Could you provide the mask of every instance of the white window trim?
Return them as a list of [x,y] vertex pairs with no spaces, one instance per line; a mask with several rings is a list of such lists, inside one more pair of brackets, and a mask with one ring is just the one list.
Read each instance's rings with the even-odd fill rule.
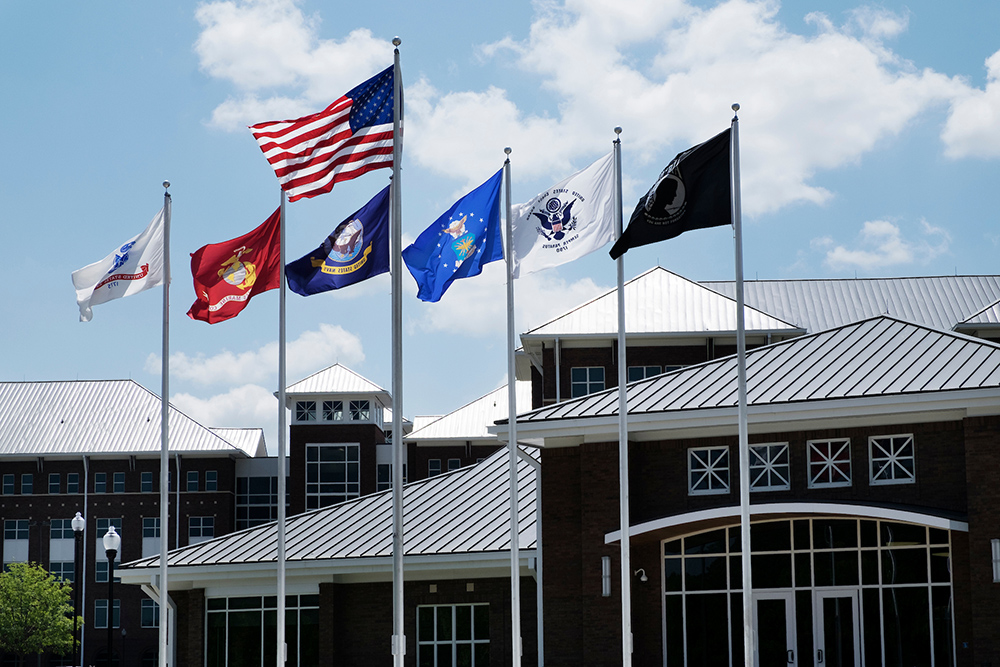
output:
[[[913,484],[916,480],[916,462],[915,441],[912,433],[907,434],[900,434],[873,436],[868,437],[869,451],[869,484],[875,486],[905,484]],[[894,473],[901,468],[896,462],[898,458],[912,460],[913,473],[907,478],[895,478],[876,480],[876,458],[874,449],[876,440],[888,440],[893,448],[894,440],[901,439],[908,439],[912,454],[908,457],[898,457],[891,451],[888,456],[879,456],[880,461],[885,462],[881,469],[887,468]],[[880,449],[884,450],[880,445]]]
[[[788,442],[755,443],[750,445],[750,469],[751,483],[750,488],[751,492],[779,491],[790,490],[791,464],[789,446]],[[783,447],[786,455],[786,463],[780,464],[785,470],[784,476],[776,471],[773,459],[765,460],[753,450],[760,448],[770,452],[773,447]],[[786,478],[785,485],[755,485],[755,481],[765,476],[769,471]],[[761,463],[755,466],[755,460]],[[754,472],[758,473],[756,478]]]
[[[713,447],[699,447],[687,449],[688,495],[720,495],[730,493],[732,476],[730,466],[730,454],[728,446],[717,446]],[[726,462],[725,469],[729,478],[729,482],[723,482],[715,472],[720,469],[710,464],[710,455],[704,459],[697,457],[705,465],[703,477],[707,475],[710,482],[709,486],[712,487],[712,477],[716,479],[718,484],[722,484],[725,488],[712,488],[700,490],[695,490],[694,485],[692,463],[693,454],[697,452],[706,452],[724,450]]]
[[[851,453],[851,438],[828,438],[824,439],[808,440],[806,444],[807,487],[811,489],[818,488],[838,488],[851,487],[853,483],[853,463]],[[832,453],[835,458],[846,446],[848,470],[848,479],[830,482],[814,482],[813,467],[810,455],[814,446],[822,443],[841,443],[839,447]],[[834,459],[827,457],[821,452],[820,453],[826,460],[823,467],[823,471],[831,469]],[[834,468],[839,474],[843,474],[838,468]]]

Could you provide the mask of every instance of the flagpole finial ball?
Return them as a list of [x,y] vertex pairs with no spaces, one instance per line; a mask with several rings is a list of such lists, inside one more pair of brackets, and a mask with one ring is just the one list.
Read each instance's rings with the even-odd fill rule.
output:
[[397,36],[393,38],[392,42],[394,46],[398,47],[401,43],[401,39]]
[[169,181],[165,180],[162,184],[165,189],[169,188],[171,184],[170,183]]
[[512,151],[513,150],[509,147],[505,147],[504,149],[504,153],[507,155],[510,155]]
[[614,129],[614,131],[616,135],[620,135],[622,133],[622,129],[620,126],[616,126]]
[[734,112],[739,110],[740,109],[740,105],[738,103],[734,103],[731,108]]

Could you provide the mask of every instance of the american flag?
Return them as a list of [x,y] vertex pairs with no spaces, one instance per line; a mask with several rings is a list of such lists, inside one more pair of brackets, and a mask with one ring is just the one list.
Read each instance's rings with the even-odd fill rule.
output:
[[349,180],[375,169],[393,167],[393,65],[378,74],[353,89],[320,112],[292,120],[265,122],[249,126],[266,158],[274,169],[283,190],[287,193],[289,201],[316,196],[330,191],[336,182]]

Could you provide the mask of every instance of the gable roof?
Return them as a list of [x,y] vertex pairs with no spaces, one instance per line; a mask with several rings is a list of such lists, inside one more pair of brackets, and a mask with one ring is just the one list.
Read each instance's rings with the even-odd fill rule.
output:
[[[454,411],[416,429],[406,437],[406,441],[431,440],[484,440],[497,441],[496,435],[490,432],[489,428],[498,420],[507,418],[509,413],[507,384],[477,399]],[[531,381],[517,381],[515,386],[517,411],[526,410],[531,407]]]
[[[1000,299],[1000,275],[811,280],[762,280],[744,281],[745,303],[784,320],[801,326],[813,333],[880,315],[888,315],[919,324],[947,330]],[[700,281],[702,285],[730,297],[735,297],[735,281]]]
[[[405,547],[407,556],[486,553],[510,551],[509,472],[509,454],[506,449],[496,452],[479,464],[405,485],[403,494]],[[319,561],[383,558],[392,555],[392,493],[388,490],[291,517],[286,520],[286,557],[289,564]],[[200,566],[277,562],[276,521],[168,552],[169,567]],[[522,459],[518,460],[519,549],[534,549],[536,545],[536,474],[533,466]],[[123,565],[123,578],[127,571],[159,567],[159,556],[153,556]],[[538,452],[533,450],[527,454],[538,460]]]
[[286,397],[311,394],[370,395],[374,394],[384,407],[391,408],[391,398],[388,391],[352,370],[338,363],[327,368],[310,375],[286,388]]
[[[736,330],[736,303],[734,299],[660,267],[655,267],[624,284],[626,333],[630,334],[689,335],[705,335],[734,334]],[[521,339],[603,335],[612,336],[617,335],[617,290],[613,289],[600,296],[571,310],[556,318],[521,335]],[[778,333],[794,335],[804,332],[796,326],[745,304],[745,328],[748,333]]]
[[[962,390],[1000,389],[1000,345],[956,333],[936,330],[889,317],[882,316],[747,351],[747,400],[750,407],[856,398],[870,398]],[[736,407],[738,398],[737,357],[733,355],[629,384],[627,393],[628,415],[649,415]],[[618,415],[618,391],[612,389],[534,410],[518,417],[519,424],[571,419],[607,417]],[[995,396],[991,400],[1000,408]]]
[[259,428],[210,427],[210,430],[240,449],[252,457],[266,457],[266,446],[263,429]]
[[[159,397],[132,380],[97,380],[91,381],[0,382],[0,455],[27,456],[126,454],[159,453],[161,446],[161,401]],[[190,418],[171,405],[169,409],[169,448],[171,452],[219,453],[254,456],[262,452],[231,441]]]
[[971,316],[960,323],[955,325],[954,329],[958,331],[971,330],[995,329],[1000,328],[1000,301],[997,301],[984,308]]

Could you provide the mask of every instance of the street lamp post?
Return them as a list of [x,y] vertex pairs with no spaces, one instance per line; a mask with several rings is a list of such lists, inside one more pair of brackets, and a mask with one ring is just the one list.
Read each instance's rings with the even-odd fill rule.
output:
[[112,667],[113,639],[113,621],[114,599],[113,594],[114,572],[114,562],[120,548],[121,538],[116,532],[112,524],[103,538],[103,543],[108,561],[109,565],[108,580],[109,586],[108,590],[107,649],[107,667]]
[[86,523],[80,512],[77,512],[71,523],[75,538],[74,553],[74,594],[75,598],[74,617],[74,629],[73,633],[75,665],[83,665],[82,655],[80,655],[78,620],[80,615],[80,598],[83,580],[81,570],[81,549]]

